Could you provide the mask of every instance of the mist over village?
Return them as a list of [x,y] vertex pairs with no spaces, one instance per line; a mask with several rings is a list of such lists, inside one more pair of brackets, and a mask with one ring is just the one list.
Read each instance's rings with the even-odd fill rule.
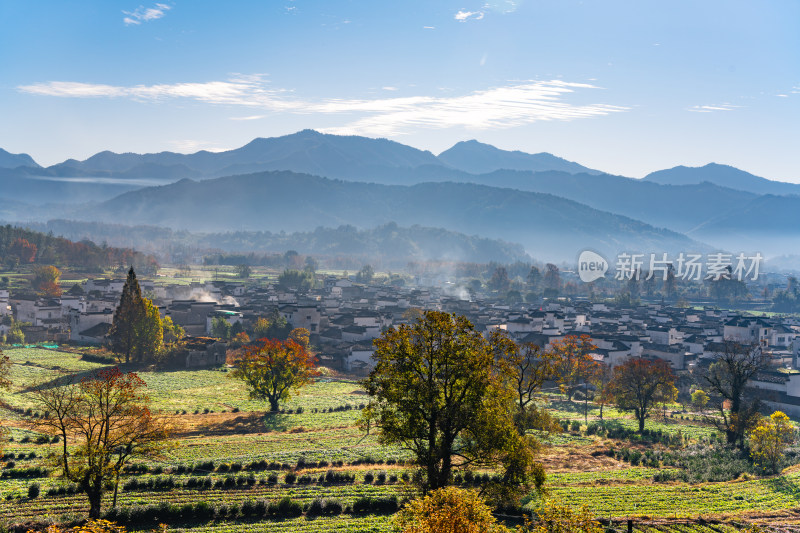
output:
[[238,532],[505,533],[800,533],[800,70],[800,6],[793,2],[509,0],[458,3],[285,0],[229,3],[169,1],[146,3],[0,1],[0,123],[0,533]]

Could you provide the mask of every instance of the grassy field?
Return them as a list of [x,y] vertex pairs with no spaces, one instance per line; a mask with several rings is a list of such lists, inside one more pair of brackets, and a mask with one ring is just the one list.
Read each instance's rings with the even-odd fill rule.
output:
[[[321,379],[285,404],[285,412],[266,416],[263,404],[249,399],[246,389],[223,370],[140,372],[155,407],[171,419],[177,431],[176,445],[164,458],[143,463],[142,471],[128,475],[122,480],[118,506],[127,510],[162,502],[183,506],[205,501],[217,507],[217,516],[197,522],[176,520],[176,531],[207,532],[248,531],[391,531],[390,522],[385,513],[353,511],[360,500],[402,499],[412,493],[404,479],[411,473],[410,456],[399,448],[381,446],[374,434],[368,436],[358,425],[360,409],[368,401],[356,379]],[[595,517],[610,519],[664,520],[691,519],[695,522],[679,525],[636,525],[635,531],[736,531],[732,523],[756,518],[773,524],[792,522],[789,510],[800,508],[800,470],[790,469],[777,477],[753,477],[715,483],[654,482],[655,475],[670,469],[664,465],[633,466],[608,451],[624,447],[643,448],[641,443],[616,440],[585,432],[583,405],[552,397],[550,411],[558,420],[577,421],[582,429],[548,436],[540,456],[548,471],[547,496],[578,506],[585,505]],[[59,444],[35,442],[39,436],[21,411],[37,409],[27,388],[69,373],[88,373],[104,366],[80,360],[78,354],[39,348],[5,349],[12,362],[13,390],[0,393],[0,398],[9,408],[1,413],[12,440],[5,445],[6,465],[12,459],[16,470],[49,465],[46,458]],[[0,468],[0,517],[9,524],[31,521],[70,521],[84,516],[87,506],[85,497],[51,474],[18,480],[3,476]],[[304,506],[316,501],[337,501],[345,512],[336,516],[255,519],[244,511],[256,502],[274,502],[287,496]],[[647,428],[682,437],[685,443],[706,442],[715,432],[691,416],[669,414],[666,418],[648,421]],[[606,407],[603,418],[619,427],[633,429],[635,423],[624,413]],[[724,521],[712,526],[695,523],[700,515]],[[39,497],[28,498],[28,487],[35,482],[41,488]],[[589,404],[588,421],[597,421],[600,409]],[[538,496],[525,499],[528,508],[538,506]],[[342,474],[351,478],[335,481],[324,477]],[[459,477],[461,484],[469,485],[468,479]],[[220,505],[227,514],[219,515]]]

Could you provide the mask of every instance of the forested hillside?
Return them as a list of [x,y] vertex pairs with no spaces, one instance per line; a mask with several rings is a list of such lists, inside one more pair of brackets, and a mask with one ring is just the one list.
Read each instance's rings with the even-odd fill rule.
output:
[[7,267],[14,267],[20,264],[36,263],[68,266],[90,269],[102,269],[111,267],[134,265],[138,270],[150,271],[157,265],[154,258],[127,248],[118,248],[98,245],[90,241],[73,242],[68,239],[9,225],[0,226],[0,260]]

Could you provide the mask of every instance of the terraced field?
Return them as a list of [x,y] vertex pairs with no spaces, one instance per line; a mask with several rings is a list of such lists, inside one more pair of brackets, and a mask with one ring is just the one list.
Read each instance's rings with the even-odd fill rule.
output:
[[[381,446],[373,435],[367,435],[356,425],[366,398],[356,380],[324,379],[308,387],[286,404],[284,413],[265,416],[261,403],[250,400],[244,387],[219,370],[142,372],[155,406],[168,416],[177,429],[176,447],[160,460],[141,464],[141,471],[124,476],[118,502],[119,509],[137,509],[157,502],[177,508],[206,502],[217,510],[207,520],[174,522],[181,531],[206,532],[251,531],[390,531],[390,522],[384,513],[355,510],[359,502],[407,497],[412,489],[402,480],[410,474],[409,456],[400,449]],[[585,429],[548,436],[541,456],[549,472],[547,494],[571,505],[585,505],[596,517],[614,520],[620,532],[628,518],[646,522],[633,524],[635,531],[735,531],[752,518],[771,526],[796,521],[790,510],[800,508],[800,470],[789,470],[782,476],[700,484],[653,482],[654,475],[669,469],[663,465],[637,466],[616,459],[610,450],[642,445],[587,433]],[[86,498],[58,479],[48,475],[17,479],[2,473],[50,466],[45,457],[59,445],[50,442],[37,444],[38,434],[24,410],[36,411],[28,387],[73,372],[90,372],[104,365],[80,360],[78,355],[40,348],[5,349],[13,361],[13,391],[0,393],[0,399],[13,410],[2,410],[12,440],[5,445],[5,468],[0,469],[0,516],[8,523],[35,521],[70,521],[85,515]],[[342,507],[337,516],[255,517],[244,510],[261,501],[264,508],[286,497],[307,508],[315,502],[333,501]],[[683,437],[682,442],[704,442],[714,435],[713,429],[681,414],[647,422],[648,428]],[[557,419],[583,423],[583,406],[552,398],[551,410]],[[606,407],[603,418],[625,429],[634,426],[625,414]],[[29,486],[35,483],[41,488],[38,497],[28,498]],[[588,418],[596,421],[600,410],[589,404]],[[714,524],[696,523],[700,516],[723,520]],[[526,499],[528,509],[537,506],[538,497]],[[662,521],[690,518],[691,522],[669,524]],[[459,478],[468,487],[472,480]],[[476,472],[489,477],[493,472]]]

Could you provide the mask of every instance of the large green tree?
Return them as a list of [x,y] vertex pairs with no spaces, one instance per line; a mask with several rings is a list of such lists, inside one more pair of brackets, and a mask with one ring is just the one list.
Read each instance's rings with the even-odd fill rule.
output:
[[288,269],[278,276],[277,284],[283,289],[292,289],[302,291],[308,290],[314,286],[314,275],[309,271],[301,271],[293,269]]
[[121,294],[120,303],[115,311],[111,329],[109,333],[114,351],[124,356],[125,362],[129,362],[136,346],[136,325],[144,313],[144,304],[140,286],[133,268],[131,267]]
[[288,322],[279,312],[277,308],[273,308],[267,318],[259,317],[253,326],[253,337],[257,339],[286,339],[292,329],[291,325]]
[[421,470],[421,483],[425,491],[438,489],[450,483],[454,468],[470,468],[503,465],[505,469],[504,486],[520,485],[532,479],[539,486],[544,479],[543,470],[533,459],[533,444],[517,431],[514,421],[516,409],[514,394],[502,372],[503,367],[494,355],[506,352],[476,330],[467,318],[442,312],[428,311],[413,324],[388,329],[375,342],[375,367],[364,383],[371,400],[363,415],[362,423],[368,428],[376,425],[381,443],[397,445],[411,452]]
[[164,332],[163,325],[158,308],[148,298],[142,298],[144,307],[144,311],[137,322],[135,331],[136,335],[136,344],[134,348],[134,357],[137,362],[148,360],[153,358],[163,346]]
[[159,312],[149,299],[143,297],[134,269],[131,267],[121,295],[120,302],[114,314],[112,327],[109,333],[113,351],[124,356],[125,363],[129,363],[132,358],[139,363],[155,355],[163,343],[163,328]]

